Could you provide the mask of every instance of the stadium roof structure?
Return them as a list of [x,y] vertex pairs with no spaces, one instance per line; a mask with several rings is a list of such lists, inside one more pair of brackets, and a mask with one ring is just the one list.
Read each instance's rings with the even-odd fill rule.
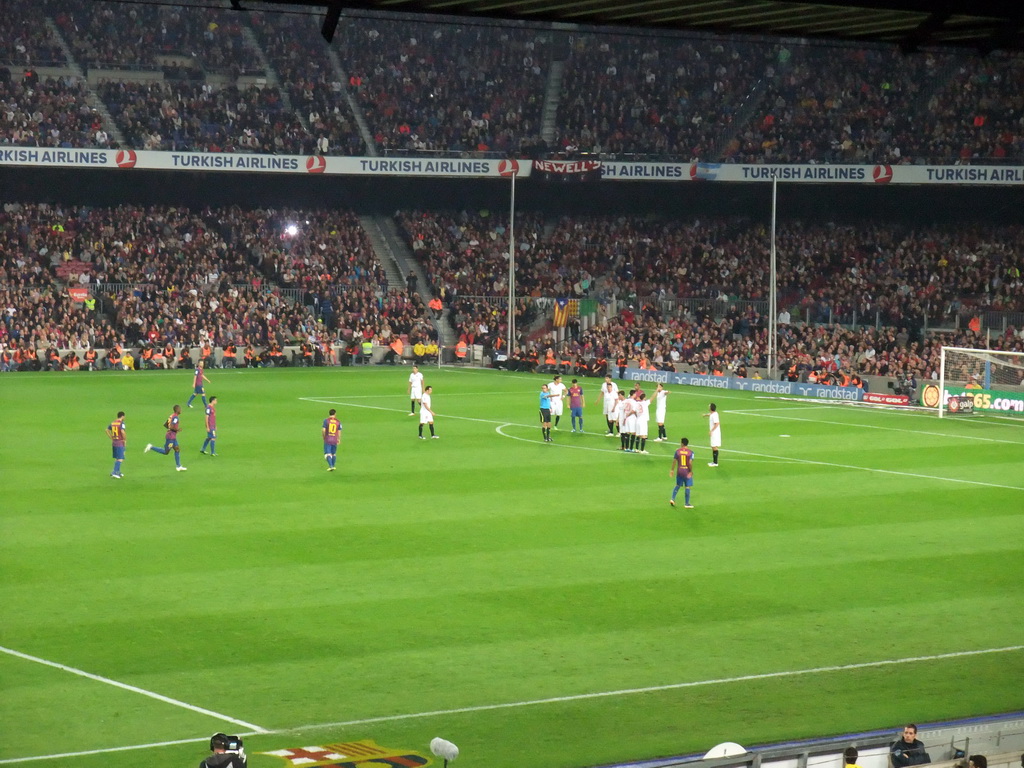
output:
[[[897,44],[907,53],[933,46],[969,49],[984,55],[996,50],[1024,51],[1024,2],[1000,0],[814,0],[799,2],[784,0],[318,0],[264,0],[260,4],[317,6],[326,10],[323,34],[330,39],[341,15],[350,10],[366,10],[449,15],[586,25],[608,25],[666,30],[758,35]],[[247,0],[222,0],[236,8],[247,8]]]

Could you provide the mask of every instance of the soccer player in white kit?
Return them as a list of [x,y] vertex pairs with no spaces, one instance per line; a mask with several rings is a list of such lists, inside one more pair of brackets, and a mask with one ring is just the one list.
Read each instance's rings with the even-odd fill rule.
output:
[[717,467],[719,453],[722,443],[720,421],[720,417],[717,411],[716,403],[709,403],[709,413],[703,414],[709,418],[709,434],[710,444],[712,451],[712,461],[707,465],[710,467]]
[[655,420],[658,427],[658,435],[653,442],[661,442],[667,440],[667,433],[665,427],[665,422],[667,406],[667,397],[669,393],[660,382],[656,385],[655,400]]
[[428,425],[432,439],[439,439],[434,430],[434,414],[432,410],[432,387],[427,385],[422,394],[420,400],[419,439],[426,439],[423,434],[423,429],[424,425]]
[[628,405],[628,401],[623,390],[618,390],[616,403],[612,412],[612,416],[617,425],[620,438],[620,450],[626,451],[626,434],[625,430],[626,412]]
[[603,386],[602,391],[603,413],[607,423],[607,430],[606,437],[610,437],[614,436],[616,421],[615,409],[618,401],[618,393],[612,381],[608,380]]
[[644,393],[640,392],[637,396],[637,400],[634,404],[634,409],[636,412],[636,449],[638,453],[645,454],[649,453],[646,449],[649,428],[650,412],[649,408],[650,404]]
[[620,434],[625,452],[633,452],[635,440],[636,420],[636,407],[635,390],[631,395],[625,398],[622,405],[623,418],[620,418]]
[[423,386],[424,378],[422,373],[420,373],[417,366],[413,365],[409,378],[408,391],[411,403],[410,406],[411,410],[409,415],[415,415],[415,406],[421,399],[423,391]]
[[556,374],[551,382],[548,386],[551,402],[551,413],[553,417],[553,427],[557,431],[560,418],[563,413],[563,409],[564,399],[568,389],[561,379],[560,375]]

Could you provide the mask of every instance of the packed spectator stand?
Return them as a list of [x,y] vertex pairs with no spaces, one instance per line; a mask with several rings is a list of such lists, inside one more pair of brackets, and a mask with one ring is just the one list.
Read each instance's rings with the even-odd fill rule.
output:
[[[6,349],[105,349],[113,347],[167,347],[287,346],[311,340],[342,346],[369,338],[386,344],[392,335],[413,341],[431,339],[435,331],[421,298],[399,286],[390,287],[354,215],[302,209],[244,211],[236,207],[197,210],[164,206],[77,207],[7,203],[0,217],[0,280],[3,311],[0,339]],[[72,298],[70,288],[89,292],[95,305]]]
[[[388,343],[391,338],[430,339],[437,316],[409,286],[389,286],[382,267],[355,215],[346,211],[122,206],[114,208],[8,204],[0,222],[4,246],[4,341],[41,348],[128,345],[287,345],[311,337]],[[738,300],[763,301],[768,292],[764,225],[739,218],[659,221],[644,217],[562,217],[548,223],[538,214],[527,214],[516,223],[518,326],[525,333],[540,315],[531,299],[554,296],[590,297],[625,308],[601,330],[571,337],[572,355],[643,358],[653,363],[763,367],[767,350],[763,312],[742,309]],[[1024,293],[1018,254],[1024,251],[1022,227],[870,225],[857,227],[794,221],[779,227],[779,304],[787,316],[780,325],[780,356],[815,350],[840,358],[843,369],[888,376],[911,368],[919,376],[932,376],[935,350],[919,329],[959,326],[963,318],[989,308],[1024,314]],[[492,213],[416,211],[398,212],[399,224],[460,338],[494,347],[507,331],[508,219]],[[66,287],[86,287],[101,300],[100,312],[88,313],[67,295]],[[855,352],[866,344],[891,348],[895,339],[899,348],[893,356],[858,358]],[[1020,346],[1012,327],[995,342]]]
[[[313,15],[237,12],[217,8],[55,0],[37,4],[17,0],[0,23],[10,30],[5,75],[17,81],[23,69],[45,66],[65,91],[82,87],[103,101],[116,123],[91,132],[78,112],[85,99],[45,98],[51,135],[11,135],[12,125],[0,125],[8,144],[107,147],[116,126],[129,148],[348,155],[402,153],[507,154],[530,152],[721,162],[1018,163],[1024,155],[1024,58],[997,51],[984,58],[931,50],[907,56],[894,47],[840,44],[824,46],[748,38],[622,34],[599,30],[572,34],[514,23],[428,23],[417,18],[366,14],[347,18],[332,49],[319,36]],[[4,93],[5,112],[34,114],[40,98],[32,87]],[[548,101],[555,109],[551,136],[543,140],[542,112]],[[88,86],[75,80],[88,73]]]
[[[554,106],[552,154],[739,162],[894,163],[1019,162],[1024,154],[1024,59],[997,52],[984,59],[945,52],[905,56],[895,48],[687,36],[665,37],[597,31],[574,35],[518,24],[442,24],[371,14],[346,19],[333,49],[321,41],[313,16],[65,0],[14,1],[1,23],[12,41],[0,72],[0,145],[118,148],[211,152],[354,155],[372,153],[513,154],[541,146],[542,110]],[[133,344],[285,345],[308,336],[338,340],[430,339],[442,315],[412,290],[389,284],[355,215],[343,211],[122,206],[115,209],[9,203],[3,215],[3,340],[42,349]],[[622,308],[603,330],[572,334],[573,354],[641,355],[653,364],[756,365],[765,355],[763,311],[740,309],[768,296],[765,224],[733,216],[667,221],[635,216],[565,216],[519,213],[516,222],[516,325],[522,334],[544,321],[535,298],[594,298]],[[1024,232],[1018,225],[921,226],[787,221],[778,229],[780,304],[793,319],[782,324],[791,355],[801,344],[864,372],[930,374],[935,348],[917,329],[960,326],[977,311],[1024,312],[1019,260]],[[395,218],[458,338],[495,345],[507,337],[509,221],[505,214],[407,210]],[[66,295],[71,286],[86,287],[100,304],[92,311]],[[672,340],[630,320],[631,303],[642,320],[677,331]],[[699,355],[685,349],[687,335],[699,340]],[[993,343],[1017,344],[1012,328]],[[860,358],[865,344],[887,352]]]

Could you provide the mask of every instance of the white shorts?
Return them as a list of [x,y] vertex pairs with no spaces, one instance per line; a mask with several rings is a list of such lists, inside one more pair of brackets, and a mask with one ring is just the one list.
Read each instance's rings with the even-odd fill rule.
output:
[[421,408],[419,415],[419,423],[424,424],[433,423],[433,417],[432,413],[426,410]]
[[648,437],[649,426],[649,422],[638,422],[636,429],[636,436],[645,438]]
[[710,447],[714,449],[721,448],[722,443],[720,437],[716,437],[710,440]]
[[422,396],[422,389],[417,387],[413,387],[410,392],[410,398],[413,400],[420,400]]
[[563,402],[561,398],[556,399],[552,399],[551,408],[551,412],[553,416],[559,416],[563,415]]
[[660,424],[664,424],[666,415],[666,409],[657,409],[656,412],[655,419],[656,423]]
[[637,420],[636,415],[630,415],[626,417],[622,430],[628,434],[636,432]]

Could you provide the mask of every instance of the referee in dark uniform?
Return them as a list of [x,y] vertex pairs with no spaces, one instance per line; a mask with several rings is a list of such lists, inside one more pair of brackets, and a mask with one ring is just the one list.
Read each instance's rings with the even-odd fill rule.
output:
[[542,425],[542,434],[545,442],[553,442],[550,435],[551,429],[551,395],[549,389],[548,384],[543,384],[540,393],[540,418]]

